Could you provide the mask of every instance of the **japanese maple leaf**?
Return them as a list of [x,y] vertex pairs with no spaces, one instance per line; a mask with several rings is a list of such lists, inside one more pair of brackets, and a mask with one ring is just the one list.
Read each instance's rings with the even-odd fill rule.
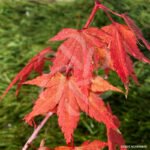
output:
[[101,150],[107,146],[107,144],[108,143],[104,142],[98,140],[96,140],[90,143],[89,142],[89,141],[84,142],[80,147],[74,147],[74,148],[66,146],[60,146],[53,149],[58,150]]
[[136,36],[140,39],[141,39],[143,43],[144,43],[148,50],[149,49],[150,51],[150,45],[147,41],[143,36],[143,35],[140,30],[139,27],[137,27],[133,20],[128,16],[124,13],[124,14],[121,15],[129,27],[135,34],[135,36]]
[[[115,130],[111,128],[108,126],[107,127],[107,132],[108,144],[109,150],[116,150],[116,144],[120,149],[121,150],[128,150],[125,148],[122,147],[125,145],[125,142],[121,133],[119,130]],[[115,123],[118,127],[119,129],[120,123],[117,117],[113,115],[113,118]],[[112,114],[112,112],[109,104],[107,104],[108,111]]]
[[110,49],[111,58],[110,58],[113,63],[113,68],[118,74],[125,86],[128,87],[129,81],[129,76],[132,76],[133,78],[136,82],[138,85],[138,83],[137,79],[135,75],[133,66],[132,61],[129,56],[130,55],[134,57],[147,63],[150,63],[150,62],[140,51],[137,45],[137,41],[135,35],[132,30],[130,30],[128,26],[123,25],[116,23],[109,25],[102,28],[102,30],[110,35],[111,35],[112,38],[106,41],[108,44],[108,49]]
[[17,88],[16,95],[18,94],[19,90],[21,87],[23,82],[27,81],[26,80],[30,75],[33,69],[34,70],[39,74],[42,74],[43,66],[44,68],[45,58],[46,60],[45,56],[48,55],[53,52],[51,48],[49,47],[46,48],[38,53],[35,57],[32,57],[34,58],[30,61],[29,62],[18,74],[13,80],[8,87],[0,99],[0,101],[1,101],[13,85],[19,80]]
[[[49,40],[52,41],[60,41],[65,40],[64,43],[60,45],[56,54],[56,58],[53,63],[53,65],[50,69],[52,74],[58,71],[66,70],[67,73],[70,68],[74,69],[72,75],[78,79],[78,81],[82,82],[81,87],[82,91],[88,96],[88,91],[90,79],[92,78],[93,72],[93,62],[92,57],[95,51],[97,51],[97,48],[104,47],[105,47],[106,44],[102,41],[105,41],[99,37],[97,37],[97,34],[102,36],[103,34],[106,36],[106,40],[109,36],[106,33],[97,28],[89,28],[80,30],[72,29],[66,28],[68,29],[64,29],[51,39]],[[61,64],[60,62],[61,59]]]
[[73,76],[69,77],[66,77],[62,74],[58,72],[52,76],[50,75],[52,74],[44,74],[30,81],[25,82],[25,84],[30,84],[35,85],[46,88],[39,96],[39,97],[35,103],[32,112],[25,116],[24,119],[31,125],[32,125],[32,121],[35,116],[47,113],[47,112],[51,111],[55,108],[57,108],[57,112],[59,125],[62,129],[62,133],[63,132],[67,143],[70,143],[74,130],[77,126],[77,124],[79,120],[80,114],[80,110],[81,110],[89,114],[91,117],[96,119],[97,121],[102,122],[111,128],[116,129],[118,129],[117,128],[113,121],[112,115],[108,112],[107,108],[102,100],[96,93],[101,93],[110,90],[121,92],[121,90],[113,86],[106,81],[102,78],[101,77],[97,77],[91,81],[91,89],[89,89],[90,93],[88,97],[81,91],[80,86],[81,82],[77,82],[79,81]]

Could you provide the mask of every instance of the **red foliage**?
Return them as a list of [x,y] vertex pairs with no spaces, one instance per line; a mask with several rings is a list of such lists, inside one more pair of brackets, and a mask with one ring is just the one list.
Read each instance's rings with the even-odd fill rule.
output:
[[127,26],[119,24],[120,23],[116,23],[114,24],[113,24],[103,27],[102,30],[109,34],[111,37],[112,38],[108,41],[106,41],[110,46],[111,60],[112,58],[113,66],[114,70],[118,73],[119,77],[121,78],[123,83],[125,83],[125,86],[128,86],[129,82],[129,78],[128,80],[129,75],[131,75],[138,85],[138,82],[134,73],[134,71],[132,61],[129,56],[130,55],[134,57],[147,63],[150,63],[150,61],[146,58],[144,56],[140,51],[138,48],[137,43],[137,41],[135,35],[131,29]]
[[32,125],[32,121],[34,117],[40,114],[44,114],[50,111],[53,111],[56,107],[57,111],[57,114],[59,118],[58,121],[61,128],[64,133],[67,143],[71,143],[71,138],[73,134],[74,129],[77,127],[77,123],[79,120],[80,113],[79,110],[81,110],[87,113],[92,117],[96,119],[97,121],[102,122],[107,125],[114,129],[118,128],[114,124],[112,117],[112,116],[107,109],[107,108],[101,98],[98,97],[97,92],[101,93],[110,90],[121,92],[119,89],[111,85],[106,81],[103,78],[99,77],[94,78],[91,82],[91,88],[89,89],[90,93],[88,97],[81,91],[80,86],[79,87],[80,82],[78,82],[74,76],[72,76],[68,78],[63,75],[60,73],[56,73],[56,74],[52,76],[49,74],[44,74],[30,81],[25,82],[25,84],[37,85],[38,86],[47,88],[40,94],[40,95],[33,108],[33,111],[24,117],[25,120],[29,122],[30,125]]
[[[56,147],[55,150],[60,150],[64,149],[69,150],[96,150],[101,149],[108,145],[109,150],[116,150],[116,144],[122,150],[124,149],[120,147],[125,144],[123,137],[119,129],[120,123],[117,117],[113,115],[109,105],[106,106],[100,95],[104,92],[111,90],[114,91],[122,92],[121,90],[115,87],[101,77],[99,76],[95,76],[93,72],[100,68],[104,68],[107,77],[110,70],[116,71],[128,91],[129,83],[129,76],[132,76],[136,83],[139,84],[135,75],[134,70],[133,63],[130,56],[147,63],[150,63],[150,61],[142,54],[137,46],[138,42],[137,38],[141,39],[148,49],[150,50],[150,45],[144,38],[140,30],[126,14],[118,14],[110,10],[101,4],[96,0],[95,2],[95,6],[88,21],[83,29],[79,30],[66,28],[60,31],[57,35],[50,39],[50,41],[64,41],[59,47],[53,62],[53,66],[50,67],[50,73],[41,75],[46,57],[45,56],[53,52],[51,48],[48,47],[36,55],[14,79],[6,90],[1,99],[2,99],[13,85],[19,80],[18,87],[16,93],[17,95],[22,84],[29,84],[43,87],[43,91],[40,93],[39,97],[35,103],[32,111],[23,118],[32,126],[32,121],[34,121],[34,116],[43,115],[51,111],[57,114],[58,118],[58,122],[64,134],[67,144],[70,145],[73,140],[73,133],[76,127],[80,117],[80,111],[84,111],[88,115],[96,120],[105,124],[107,128],[107,132],[108,142],[94,141],[92,143],[86,142],[80,147],[68,146],[64,146]],[[105,26],[100,29],[95,27],[88,27],[98,8],[103,9],[106,13],[112,22],[112,24]],[[115,22],[110,16],[107,11],[108,11],[124,19],[127,25],[123,25]],[[29,81],[26,81],[33,69],[41,76]],[[47,147],[43,147],[43,149],[51,149]]]
[[30,62],[29,60],[29,62],[18,74],[13,80],[8,87],[0,99],[0,101],[2,100],[7,93],[15,83],[19,80],[17,88],[16,95],[18,95],[19,90],[21,87],[23,82],[25,82],[28,77],[29,77],[33,69],[34,70],[39,74],[42,74],[43,69],[45,61],[45,56],[46,56],[53,52],[51,48],[49,47],[46,48],[38,53],[35,57],[34,56]]

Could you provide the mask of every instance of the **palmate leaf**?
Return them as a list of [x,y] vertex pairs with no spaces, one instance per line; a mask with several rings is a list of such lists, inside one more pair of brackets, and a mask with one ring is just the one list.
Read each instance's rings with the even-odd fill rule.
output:
[[97,77],[93,79],[92,78],[91,90],[94,92],[98,92],[100,88],[100,91],[103,92],[110,90],[114,91],[123,92],[121,90],[117,88],[112,85],[107,81],[102,78],[102,77],[99,76]]
[[144,61],[142,62],[150,63],[150,62],[140,51],[137,45],[137,40],[132,30],[130,30],[128,26],[123,25],[116,23],[113,24],[109,25],[104,27],[101,29],[112,37],[110,40],[105,41],[106,43],[107,41],[109,46],[110,47],[106,48],[110,50],[111,58],[110,58],[113,63],[113,68],[111,66],[110,69],[113,69],[118,73],[118,74],[125,86],[128,87],[129,81],[129,76],[132,76],[136,83],[139,84],[135,75],[133,66],[132,61],[128,55],[130,55],[136,58],[137,59]]
[[39,74],[42,74],[42,71],[44,66],[45,60],[45,56],[46,56],[53,52],[53,50],[49,47],[46,48],[38,53],[35,57],[32,58],[29,62],[18,74],[13,80],[8,87],[0,99],[0,101],[2,100],[7,93],[15,83],[19,80],[17,87],[16,95],[18,94],[19,90],[21,87],[23,82],[25,82],[30,75],[33,70]]
[[[72,69],[73,71],[72,73],[74,77],[76,77],[78,81],[83,82],[79,85],[83,85],[79,88],[88,96],[88,89],[90,85],[89,84],[90,79],[92,79],[93,73],[93,58],[92,60],[93,55],[97,49],[97,48],[101,47],[105,47],[106,45],[100,37],[102,38],[102,35],[110,37],[104,32],[97,28],[90,28],[79,30],[74,29],[70,29],[66,28],[68,29],[64,29],[57,34],[57,35],[50,39],[50,41],[60,41],[65,40],[65,42],[64,43],[60,45],[56,54],[56,58],[53,63],[53,65],[50,69],[52,74],[58,71],[64,71],[68,72],[69,69]],[[99,37],[96,36],[100,34],[101,36]],[[60,62],[61,59],[61,64]]]
[[[150,51],[150,45],[144,38],[140,30],[129,17],[124,14],[120,15],[103,6],[98,0],[95,0],[95,6],[85,26],[82,30],[68,29],[64,29],[51,39],[49,41],[65,41],[59,47],[52,67],[50,67],[50,73],[48,74],[41,75],[45,61],[45,56],[52,52],[51,48],[49,47],[37,54],[15,78],[8,87],[1,99],[5,96],[9,89],[19,80],[19,81],[16,93],[17,95],[22,84],[22,83],[27,84],[36,85],[44,88],[43,89],[34,105],[32,112],[25,116],[24,119],[31,125],[33,125],[35,116],[42,115],[52,111],[58,115],[58,122],[64,134],[68,146],[56,147],[56,150],[66,149],[67,150],[96,150],[101,149],[108,145],[110,150],[116,150],[116,144],[120,149],[124,149],[120,146],[126,145],[119,130],[120,123],[117,117],[113,115],[108,104],[107,107],[99,96],[104,92],[110,90],[121,92],[121,90],[113,86],[101,77],[94,77],[93,71],[97,70],[97,68],[104,68],[104,69],[107,76],[110,69],[116,71],[127,89],[129,84],[129,76],[132,76],[138,85],[137,79],[135,75],[132,61],[129,56],[130,55],[149,64],[150,62],[139,50],[137,44],[138,43],[136,37],[142,40],[146,46]],[[92,143],[86,142],[80,147],[69,146],[71,141],[73,142],[73,133],[79,120],[80,114],[80,110],[86,112],[91,117],[95,119],[99,122],[102,122],[106,125],[107,129],[108,142],[94,141]],[[98,8],[103,9],[114,24],[106,26],[101,29],[88,27]],[[123,18],[128,26],[122,25],[114,22],[112,18],[108,15],[107,10]],[[42,76],[40,76],[30,81],[25,82],[33,70]],[[51,149],[44,146],[39,149]]]
[[97,93],[101,93],[110,90],[121,92],[122,91],[113,86],[106,81],[102,78],[98,77],[94,78],[91,82],[91,88],[89,88],[90,93],[88,97],[84,94],[80,88],[80,82],[73,76],[69,77],[65,77],[62,73],[57,73],[52,76],[50,75],[52,74],[44,74],[32,80],[26,82],[23,84],[28,84],[35,85],[46,88],[40,95],[35,104],[33,108],[32,112],[25,116],[24,119],[31,125],[32,125],[32,121],[35,116],[39,115],[44,114],[55,109],[57,110],[56,112],[58,116],[58,119],[59,125],[62,129],[62,133],[63,132],[67,143],[70,143],[74,130],[77,126],[77,124],[79,120],[80,114],[80,110],[84,111],[85,112],[91,117],[96,119],[97,121],[102,122],[107,126],[108,126],[116,131],[117,127],[114,122],[111,114],[107,109],[102,99],[98,97]]
[[[51,72],[52,74],[56,72],[61,70],[65,71],[69,68],[73,67],[73,75],[84,83],[81,84],[86,86],[81,87],[85,93],[89,93],[87,91],[89,81],[92,77],[92,72],[99,67],[103,67],[107,76],[110,69],[116,71],[124,84],[126,88],[128,88],[129,82],[129,76],[132,76],[136,83],[138,84],[138,82],[134,72],[134,67],[133,69],[132,61],[128,55],[130,55],[138,59],[144,61],[142,62],[150,63],[150,62],[140,51],[137,45],[137,41],[136,37],[134,33],[128,26],[122,25],[118,23],[114,23],[104,27],[100,29],[96,28],[86,28],[81,30],[69,29],[64,29],[51,39],[49,41],[60,41],[65,40],[64,44],[61,44],[56,55],[56,59],[54,60],[53,67],[51,67]],[[61,62],[60,64],[60,60],[62,60]]]
[[140,30],[139,27],[137,27],[133,20],[128,16],[124,13],[125,14],[120,15],[122,16],[124,20],[132,31],[135,33],[135,37],[136,36],[140,39],[141,39],[143,43],[144,43],[148,50],[150,50],[150,45],[147,40],[143,37],[143,35]]

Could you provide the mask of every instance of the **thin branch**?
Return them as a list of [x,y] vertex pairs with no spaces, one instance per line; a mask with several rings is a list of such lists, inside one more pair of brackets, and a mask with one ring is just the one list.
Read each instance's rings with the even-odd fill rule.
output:
[[53,114],[52,112],[49,112],[43,120],[34,131],[33,133],[28,140],[22,149],[23,150],[27,150],[29,146],[29,145],[37,136],[37,135],[41,129],[45,124],[48,120]]
[[[98,7],[98,8],[103,9],[103,10],[107,15],[112,22],[113,23],[115,22],[113,20],[107,11],[108,10],[109,11],[112,13],[114,12],[109,9],[106,8],[108,7],[106,7],[99,2],[99,0],[96,0],[95,3]],[[107,10],[106,10],[106,9],[107,9]]]
[[106,9],[113,14],[117,16],[122,17],[122,15],[117,13],[113,11],[101,4],[99,5],[102,9],[102,7]]
[[98,8],[103,9],[103,10],[107,15],[112,22],[113,23],[115,23],[107,11],[111,12],[111,13],[116,15],[120,17],[121,17],[123,16],[111,10],[100,3],[99,0],[95,0],[95,5],[89,18],[84,28],[88,28],[88,27],[90,24],[95,15],[96,11],[97,13]]
[[123,16],[111,10],[100,3],[99,0],[96,0],[96,2],[99,7],[100,8],[105,9],[112,13],[112,14],[116,15],[120,17],[121,17]]
[[[104,9],[106,8],[102,8],[103,10],[107,15],[113,24],[114,23],[116,23],[114,21],[107,11],[107,10]],[[101,8],[101,7],[100,6],[100,8]]]
[[97,1],[95,1],[95,5],[89,18],[85,26],[84,27],[84,28],[88,28],[88,27],[90,24],[92,20],[95,15],[96,11],[97,13],[98,8]]

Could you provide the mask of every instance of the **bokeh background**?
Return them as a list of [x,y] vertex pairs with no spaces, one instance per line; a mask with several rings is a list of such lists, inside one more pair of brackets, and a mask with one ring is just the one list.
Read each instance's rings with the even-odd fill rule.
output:
[[[12,80],[17,74],[35,54],[50,44],[48,40],[63,28],[74,28],[81,29],[84,25],[94,5],[94,0],[59,1],[51,0],[40,1],[14,0],[0,0],[0,94],[1,96]],[[135,71],[140,83],[139,87],[132,81],[132,78],[129,93],[127,101],[123,94],[110,92],[106,93],[102,96],[107,104],[108,101],[112,108],[113,113],[118,116],[121,122],[121,126],[120,131],[122,132],[127,145],[147,145],[150,150],[150,71],[150,65],[138,61],[133,59],[134,63]],[[16,86],[14,86],[0,104],[0,150],[20,150],[34,130],[33,128],[26,124],[22,119],[26,114],[30,112],[40,90],[38,87],[26,85],[22,87],[17,99],[15,95]],[[141,29],[146,39],[150,41],[150,0],[101,0],[102,3],[109,8],[119,13],[128,12],[129,15]],[[104,125],[90,118],[81,112],[81,116],[77,128],[74,133],[74,139],[76,144],[79,145],[86,140],[92,139],[90,140],[100,139],[106,141],[106,129]],[[37,138],[33,143],[37,148],[42,139],[46,137],[46,145],[52,147],[65,144],[65,141],[57,122],[57,116],[53,115],[49,120],[39,134]],[[91,25],[101,27],[110,23],[111,23],[103,11],[98,11]],[[124,90],[123,83],[112,70],[109,77],[109,81],[114,85]],[[150,59],[150,52],[143,47],[140,50]],[[121,19],[113,15],[112,16],[116,22],[124,23],[122,19]],[[43,119],[43,115],[35,118],[37,125]],[[59,44],[58,42],[52,47],[56,50]],[[48,64],[46,64],[45,71],[46,73],[48,70]],[[32,78],[38,75],[33,72],[31,78]],[[103,70],[99,70],[98,73],[103,75]]]

